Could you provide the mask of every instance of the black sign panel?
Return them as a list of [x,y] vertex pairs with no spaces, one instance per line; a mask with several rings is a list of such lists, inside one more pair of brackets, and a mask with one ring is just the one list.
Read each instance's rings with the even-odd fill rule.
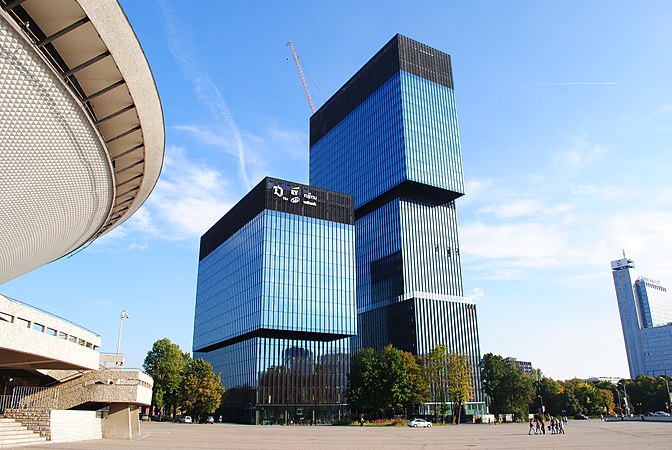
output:
[[201,237],[200,259],[202,259],[214,250],[226,240],[265,209],[283,212],[330,221],[354,225],[354,198],[350,195],[294,183],[284,180],[266,177],[256,186],[207,232]]

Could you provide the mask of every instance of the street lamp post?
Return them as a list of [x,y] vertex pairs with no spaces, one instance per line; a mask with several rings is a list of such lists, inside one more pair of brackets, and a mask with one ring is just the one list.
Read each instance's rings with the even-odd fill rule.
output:
[[620,412],[621,418],[622,416],[622,403],[620,393],[617,386],[616,390],[618,397],[618,404]]
[[669,411],[670,408],[670,404],[672,404],[672,396],[670,393],[669,380],[670,379],[665,376],[660,376],[658,377],[666,381],[666,385],[668,397],[668,401],[666,403],[666,407]]
[[127,319],[130,317],[128,311],[124,309],[120,313],[120,323],[118,339],[117,352],[117,357],[120,353],[120,347],[122,332],[123,319]]
[[619,381],[618,385],[620,385],[623,387],[624,391],[624,401],[626,412],[626,416],[629,417],[630,417],[630,409],[627,396],[627,391],[626,387],[624,383],[622,385]]
[[543,416],[545,412],[545,410],[544,412],[543,397],[541,395],[537,395],[537,396],[540,400],[540,412]]

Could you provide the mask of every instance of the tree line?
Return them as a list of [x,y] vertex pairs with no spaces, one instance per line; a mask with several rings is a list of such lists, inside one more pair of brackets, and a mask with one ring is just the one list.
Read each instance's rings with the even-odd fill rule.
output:
[[669,378],[640,375],[635,380],[623,379],[616,384],[606,381],[587,381],[575,378],[570,380],[560,381],[547,377],[538,369],[534,369],[531,374],[526,374],[514,359],[488,353],[484,355],[481,361],[481,375],[483,389],[489,400],[489,411],[494,414],[513,414],[518,418],[526,419],[529,413],[543,413],[555,416],[570,416],[581,414],[592,416],[610,416],[632,414],[642,414],[663,410],[669,407],[668,386]]
[[151,403],[154,410],[159,412],[163,415],[175,416],[178,412],[191,415],[195,420],[203,414],[212,413],[219,407],[225,390],[221,383],[220,375],[214,373],[211,364],[201,359],[193,359],[189,353],[183,353],[178,345],[173,343],[166,337],[155,342],[144,360],[143,369],[154,379],[154,383]]
[[[421,405],[432,404],[431,413],[437,421],[450,418],[453,423],[459,423],[463,405],[474,397],[473,372],[468,356],[450,352],[445,345],[438,345],[426,355],[415,355],[389,345],[379,353],[370,348],[359,349],[352,357],[346,392],[346,396],[354,418],[383,419],[401,415],[409,417],[417,414]],[[482,388],[486,395],[490,414],[512,414],[517,418],[527,420],[528,413],[542,413],[560,416],[582,414],[590,416],[640,414],[669,409],[669,378],[639,375],[635,380],[623,379],[616,385],[607,381],[586,381],[578,379],[559,381],[546,376],[537,368],[527,375],[514,359],[488,353],[482,357],[480,364]],[[183,353],[179,346],[165,338],[156,341],[144,360],[143,368],[154,380],[152,407],[163,415],[190,414],[196,418],[203,414],[213,413],[220,406],[225,390],[221,383],[220,375],[214,373],[211,364],[201,359],[193,359],[189,353]]]
[[412,416],[416,414],[420,405],[430,402],[434,404],[434,414],[438,420],[450,416],[454,423],[459,423],[462,405],[473,398],[472,370],[468,356],[448,352],[446,345],[439,345],[424,356],[417,356],[389,345],[381,352],[377,352],[370,348],[359,349],[353,356],[346,394],[353,416],[374,419],[390,418],[396,415]]

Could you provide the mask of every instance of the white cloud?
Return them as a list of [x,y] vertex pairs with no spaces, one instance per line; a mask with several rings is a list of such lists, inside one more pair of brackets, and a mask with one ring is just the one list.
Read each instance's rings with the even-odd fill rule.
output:
[[485,294],[482,288],[477,287],[473,288],[472,288],[468,296],[467,297],[471,299],[471,300],[475,302],[483,300],[485,298]]
[[[179,240],[197,238],[210,228],[233,204],[232,197],[237,201],[241,189],[233,183],[227,175],[208,165],[188,159],[185,150],[178,147],[167,147],[162,174],[157,185],[147,201],[131,218],[114,230],[97,241],[97,245],[127,249],[145,249],[150,240]],[[231,196],[227,196],[226,192],[231,192]]]
[[591,144],[581,137],[576,136],[571,139],[573,141],[570,147],[554,151],[553,158],[553,163],[573,169],[584,168],[593,163],[601,160],[610,152],[607,148],[598,144]]
[[459,205],[465,205],[473,203],[478,201],[485,192],[486,194],[488,190],[492,183],[492,180],[480,179],[470,179],[465,181],[465,196],[459,198]]
[[559,226],[549,226],[538,223],[502,224],[469,223],[462,226],[460,251],[469,254],[484,260],[497,260],[500,264],[510,267],[534,267],[551,266],[557,264],[559,259],[567,257],[571,252],[567,244],[563,229]]
[[[184,149],[172,147],[167,150],[169,155],[164,165],[164,172],[148,203],[148,208],[154,218],[162,224],[161,234],[165,237],[176,239],[199,236],[209,229],[230,207],[233,202],[227,198],[226,194],[233,183],[230,178],[215,168],[206,164],[192,161],[186,157]],[[235,198],[240,190],[237,186],[230,190]]]
[[[522,279],[536,276],[558,278],[560,273],[548,274],[541,271],[561,268],[564,280],[578,283],[585,276],[594,277],[597,271],[608,272],[608,262],[620,257],[621,248],[647,269],[651,276],[672,279],[672,264],[667,243],[672,242],[672,212],[668,206],[672,197],[667,189],[655,191],[655,195],[644,195],[633,187],[626,200],[614,197],[610,203],[605,203],[603,191],[587,189],[583,192],[596,193],[572,204],[547,205],[540,201],[524,201],[498,204],[491,200],[488,205],[475,209],[478,220],[463,220],[460,230],[461,250],[466,269],[484,279]],[[485,211],[490,214],[485,221],[482,216]]]
[[539,200],[525,199],[523,200],[515,201],[502,204],[490,205],[480,209],[479,212],[493,215],[499,218],[509,219],[527,216],[555,216],[567,213],[572,209],[572,205],[568,204],[562,204],[550,206],[545,206]]

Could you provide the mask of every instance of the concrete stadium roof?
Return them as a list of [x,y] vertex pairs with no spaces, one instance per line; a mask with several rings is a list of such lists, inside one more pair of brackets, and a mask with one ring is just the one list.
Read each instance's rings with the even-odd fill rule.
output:
[[144,53],[124,13],[116,0],[0,0],[3,44],[14,58],[0,59],[1,77],[12,80],[0,85],[0,118],[10,125],[0,124],[0,197],[0,214],[4,223],[0,230],[0,283],[73,252],[122,223],[144,203],[158,181],[164,158],[164,132],[163,115],[157,89]]

